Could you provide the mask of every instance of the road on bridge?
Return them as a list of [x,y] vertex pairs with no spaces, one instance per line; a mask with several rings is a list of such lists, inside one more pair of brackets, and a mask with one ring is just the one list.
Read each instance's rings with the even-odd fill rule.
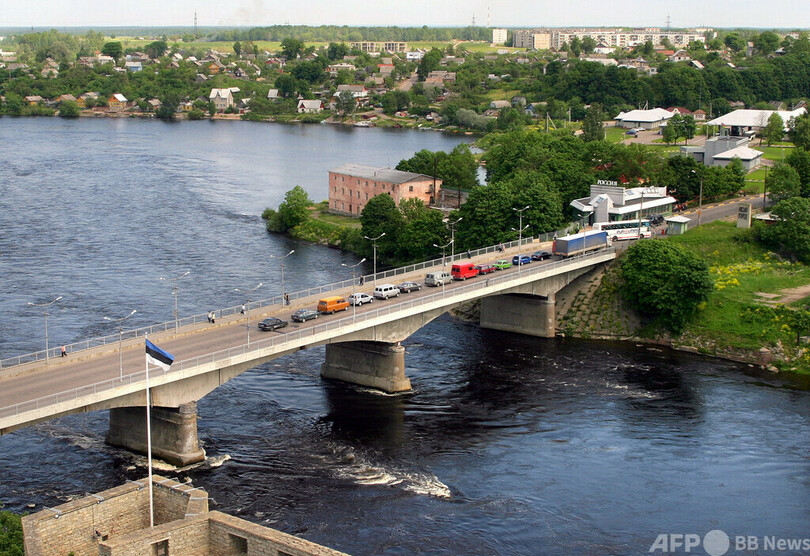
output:
[[[0,409],[120,377],[118,342],[72,354],[65,358],[51,358],[48,364],[43,361],[5,370],[9,373],[19,370],[19,374],[0,377]],[[201,323],[181,327],[177,332],[165,332],[149,337],[153,342],[173,355],[178,361],[247,344],[247,316],[235,315],[217,320],[215,324]],[[306,329],[329,321],[343,318],[356,309],[350,306],[346,312],[333,315],[321,315],[316,319],[301,323],[290,322],[289,326],[273,332],[261,332],[255,327],[261,319],[273,316],[289,321],[291,313],[302,307],[315,309],[317,298],[313,297],[287,307],[276,306],[250,311],[250,341],[254,342],[271,334],[284,334],[292,329]],[[123,376],[144,371],[145,367],[145,353],[143,338],[124,341],[123,359]],[[356,308],[357,314],[378,308],[380,304],[395,304],[400,301],[426,296],[436,292],[435,288],[423,286],[420,291],[402,294],[400,298],[375,301]],[[514,248],[502,253],[493,253],[462,260],[479,264],[503,258],[509,259],[519,251]],[[437,266],[427,270],[396,276],[396,284],[411,280],[423,285],[425,272],[443,268]],[[529,254],[538,250],[550,250],[551,243],[534,243],[523,245],[520,253]],[[368,282],[364,286],[351,290],[337,290],[320,296],[339,295],[347,296],[354,291],[372,291],[374,283]],[[461,286],[464,282],[455,281],[443,286],[448,290]],[[517,267],[496,272],[499,276],[519,271]],[[532,268],[551,261],[532,262]]]

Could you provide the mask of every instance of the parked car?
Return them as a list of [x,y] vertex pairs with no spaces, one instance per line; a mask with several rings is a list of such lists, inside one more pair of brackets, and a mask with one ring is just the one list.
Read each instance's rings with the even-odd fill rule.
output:
[[637,130],[633,128],[634,129],[629,129],[624,133],[627,135],[636,136],[637,134]]
[[479,274],[488,274],[493,272],[496,270],[493,264],[480,264],[476,266],[478,270]]
[[348,300],[350,305],[357,306],[361,306],[366,303],[372,303],[374,299],[371,295],[366,293],[358,292],[349,295]]
[[651,225],[656,226],[660,225],[664,223],[664,217],[659,214],[649,215],[648,220],[650,221]]
[[259,322],[258,325],[259,330],[266,331],[273,331],[287,326],[288,322],[284,320],[274,317],[269,317]]
[[400,294],[400,290],[395,285],[391,284],[381,284],[375,288],[373,293],[374,297],[387,300],[390,297],[398,297]]
[[304,322],[308,320],[317,319],[319,315],[318,311],[310,309],[303,308],[298,310],[291,316],[291,320],[298,322]]
[[511,261],[505,260],[497,260],[493,265],[496,270],[502,270],[510,268],[512,265]]
[[402,293],[409,293],[413,291],[419,291],[423,285],[413,282],[404,282],[398,286],[398,287]]
[[335,313],[336,311],[345,310],[350,306],[347,300],[339,295],[320,299],[317,308],[318,311],[325,314],[330,313]]
[[512,265],[523,265],[531,263],[532,260],[530,256],[526,255],[515,255],[512,259]]
[[544,260],[549,259],[553,256],[552,255],[551,253],[547,251],[537,251],[531,255],[531,259],[534,261],[540,261]]
[[446,271],[437,271],[426,274],[425,279],[425,285],[430,286],[442,286],[452,281],[452,277],[450,273]]

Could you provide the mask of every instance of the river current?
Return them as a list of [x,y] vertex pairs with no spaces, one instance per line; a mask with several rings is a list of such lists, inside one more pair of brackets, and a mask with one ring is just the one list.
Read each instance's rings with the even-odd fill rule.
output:
[[[646,554],[659,534],[723,531],[730,535],[806,537],[810,509],[810,395],[789,380],[762,375],[745,366],[639,345],[525,337],[485,330],[445,314],[406,341],[406,371],[414,387],[410,394],[390,396],[354,386],[323,381],[318,375],[324,348],[306,350],[249,370],[199,401],[199,435],[208,455],[207,463],[185,470],[160,470],[190,479],[210,493],[214,508],[354,554]],[[191,273],[178,282],[180,316],[241,303],[234,288],[250,288],[261,281],[266,298],[279,293],[280,267],[270,256],[296,249],[284,267],[288,291],[346,278],[341,262],[356,263],[355,256],[265,233],[259,214],[265,206],[277,206],[286,191],[300,183],[316,201],[326,197],[327,170],[346,162],[393,166],[419,149],[448,150],[465,138],[417,131],[274,125],[233,122],[187,122],[171,125],[150,120],[1,119],[0,129],[0,358],[43,348],[44,320],[26,304],[64,297],[48,311],[50,345],[116,332],[103,319],[138,311],[127,323],[135,327],[172,318],[171,286],[158,278]],[[144,458],[104,445],[105,411],[57,419],[0,437],[0,502],[13,511],[38,510],[145,475]]]

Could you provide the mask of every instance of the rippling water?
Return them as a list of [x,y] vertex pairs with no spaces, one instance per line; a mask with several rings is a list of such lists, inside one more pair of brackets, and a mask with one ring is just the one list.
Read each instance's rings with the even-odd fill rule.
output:
[[[176,472],[210,491],[214,508],[355,554],[645,554],[659,533],[698,533],[720,528],[730,535],[805,536],[810,510],[810,450],[808,393],[784,381],[756,375],[737,365],[635,345],[530,338],[489,331],[444,315],[406,341],[406,368],[414,392],[393,396],[319,379],[324,348],[309,349],[252,369],[206,396],[199,404],[199,434],[209,457],[206,464]],[[266,255],[296,248],[284,277],[299,284],[343,278],[336,269],[351,256],[266,235],[256,214],[266,205],[275,205],[292,182],[312,182],[313,197],[348,149],[369,155],[359,162],[392,164],[420,148],[452,148],[454,138],[413,132],[390,135],[374,130],[338,131],[325,126],[166,125],[155,122],[26,120],[0,120],[0,185],[0,256],[3,288],[0,348],[5,356],[40,347],[42,318],[25,309],[25,301],[63,294],[64,302],[48,321],[55,337],[71,340],[105,331],[99,317],[138,308],[139,324],[168,318],[173,308],[169,289],[155,277],[192,269],[180,293],[181,314],[204,311],[218,304],[233,304],[232,287],[247,287],[278,272]],[[99,412],[56,420],[0,437],[0,500],[17,512],[33,502],[38,509],[145,475],[142,458],[103,444],[108,415]],[[313,172],[308,144],[336,160]]]

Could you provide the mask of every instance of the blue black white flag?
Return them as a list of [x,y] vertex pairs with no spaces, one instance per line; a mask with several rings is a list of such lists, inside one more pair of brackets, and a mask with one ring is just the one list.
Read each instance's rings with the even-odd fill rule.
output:
[[146,354],[148,362],[150,362],[160,367],[165,370],[169,370],[170,367],[174,360],[174,356],[158,347],[147,339],[146,342]]

